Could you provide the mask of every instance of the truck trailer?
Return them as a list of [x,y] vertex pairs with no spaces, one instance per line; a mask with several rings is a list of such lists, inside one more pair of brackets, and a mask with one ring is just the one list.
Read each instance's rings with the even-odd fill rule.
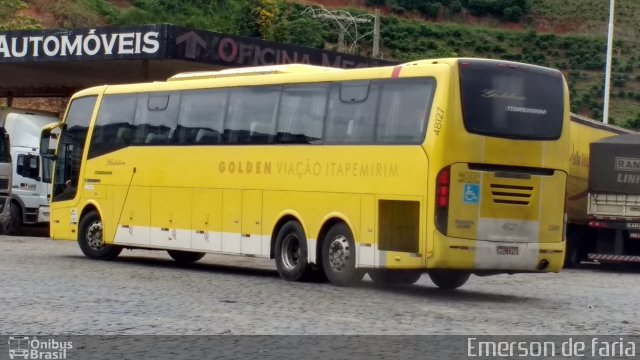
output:
[[[624,245],[629,243],[629,230],[623,211],[629,211],[631,206],[611,207],[616,201],[631,201],[630,189],[639,189],[635,193],[638,199],[638,217],[635,221],[640,232],[640,183],[633,186],[620,184],[615,181],[617,174],[612,166],[615,161],[616,154],[621,154],[634,146],[627,143],[631,137],[635,140],[638,136],[631,130],[591,120],[571,113],[571,150],[570,165],[567,188],[566,211],[567,220],[566,229],[567,248],[565,263],[565,267],[574,267],[585,261],[599,262],[610,261],[606,259],[633,259],[624,254],[632,248]],[[640,156],[640,142],[637,143],[635,152]],[[612,211],[620,212],[612,216]],[[621,141],[611,139],[626,139]],[[617,152],[611,152],[615,148]]]
[[589,226],[599,230],[601,234],[599,240],[587,255],[590,260],[601,262],[640,262],[640,134],[625,134],[605,138],[592,143],[590,147],[590,162],[588,204]]

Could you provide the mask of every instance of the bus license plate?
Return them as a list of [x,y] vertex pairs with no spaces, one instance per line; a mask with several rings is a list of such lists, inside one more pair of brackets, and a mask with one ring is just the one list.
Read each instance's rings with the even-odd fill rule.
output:
[[497,253],[500,255],[518,255],[518,247],[516,246],[497,246]]

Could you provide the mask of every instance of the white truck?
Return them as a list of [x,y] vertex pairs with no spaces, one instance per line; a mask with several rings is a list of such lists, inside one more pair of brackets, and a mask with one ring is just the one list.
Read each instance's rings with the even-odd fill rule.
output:
[[602,139],[591,144],[590,154],[588,206],[589,226],[598,229],[599,234],[596,238],[591,240],[588,256],[590,260],[598,262],[631,263],[640,263],[640,134],[625,134]]
[[4,118],[0,111],[0,230],[4,230],[10,224],[10,198],[12,167],[10,151],[10,145],[9,136],[4,128]]
[[41,158],[39,153],[41,129],[46,125],[59,121],[57,117],[51,114],[7,107],[0,109],[0,118],[4,124],[4,128],[9,137],[10,145],[10,154],[13,161],[11,189],[9,209],[10,217],[4,229],[6,234],[16,234],[23,224],[49,224],[49,199],[51,191],[51,181],[52,159]]

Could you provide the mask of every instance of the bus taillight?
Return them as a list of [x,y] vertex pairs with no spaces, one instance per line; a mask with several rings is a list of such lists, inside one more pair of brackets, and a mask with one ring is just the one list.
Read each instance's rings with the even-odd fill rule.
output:
[[438,178],[437,187],[438,185],[438,207],[443,208],[448,207],[448,203],[449,199],[448,200],[449,190],[449,181],[450,179],[449,168],[445,168],[439,173]]
[[436,228],[443,234],[447,233],[448,212],[449,198],[450,176],[450,167],[444,167],[439,173],[437,177],[436,192],[436,205],[435,218]]

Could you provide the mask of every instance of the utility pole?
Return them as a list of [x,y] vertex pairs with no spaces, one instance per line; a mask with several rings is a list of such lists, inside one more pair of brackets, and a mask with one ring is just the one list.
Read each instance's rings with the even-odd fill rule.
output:
[[608,124],[609,110],[609,104],[610,82],[611,73],[612,51],[613,42],[614,24],[614,10],[615,6],[614,1],[616,0],[610,0],[610,13],[608,29],[608,38],[607,53],[606,68],[605,81],[604,100],[603,119],[603,123]]
[[379,53],[380,31],[380,11],[377,7],[375,10],[374,24],[373,43],[372,56],[373,58],[377,58],[379,57]]

